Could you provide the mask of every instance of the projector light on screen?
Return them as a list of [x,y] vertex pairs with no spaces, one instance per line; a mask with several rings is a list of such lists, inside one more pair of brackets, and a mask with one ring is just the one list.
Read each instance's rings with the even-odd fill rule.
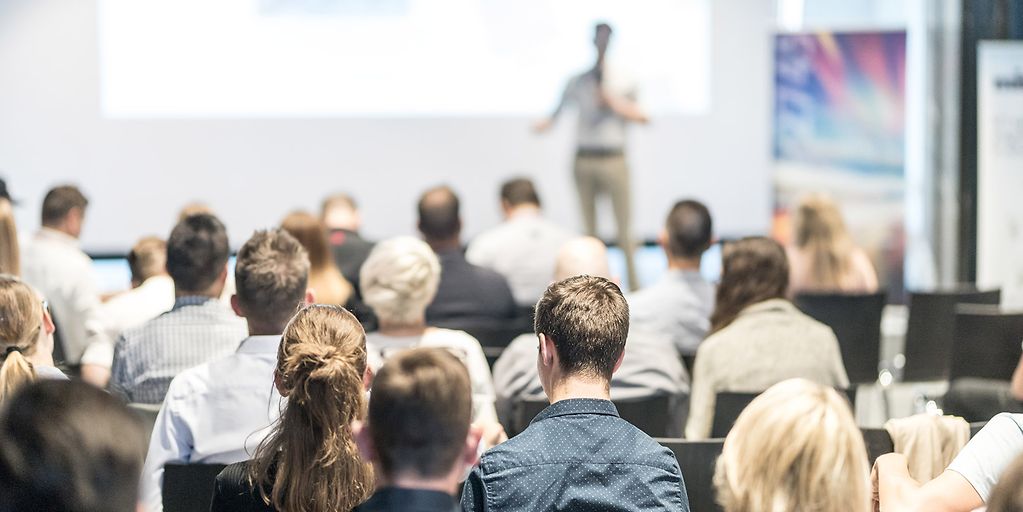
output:
[[551,110],[570,75],[585,70],[593,61],[592,28],[599,20],[609,22],[615,29],[608,58],[610,67],[639,87],[640,101],[653,115],[705,113],[709,108],[710,0],[243,0],[99,0],[99,23],[102,112],[107,118],[401,117],[469,117],[536,116]]

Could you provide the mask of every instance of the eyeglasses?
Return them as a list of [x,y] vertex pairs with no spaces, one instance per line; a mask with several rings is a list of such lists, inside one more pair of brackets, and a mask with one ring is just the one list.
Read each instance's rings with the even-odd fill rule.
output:
[[41,302],[42,307],[45,313],[52,315],[49,305],[49,304],[47,300],[43,299]]

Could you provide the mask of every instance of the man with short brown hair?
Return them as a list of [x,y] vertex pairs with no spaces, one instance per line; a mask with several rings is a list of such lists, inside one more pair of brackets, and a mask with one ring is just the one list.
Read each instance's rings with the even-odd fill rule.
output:
[[621,418],[609,397],[611,376],[621,365],[629,327],[629,308],[618,286],[604,278],[578,275],[552,284],[537,304],[534,329],[539,343],[537,364],[542,386],[552,404],[536,416],[525,431],[486,452],[466,481],[462,498],[463,510],[521,511],[582,509],[628,511],[649,510],[689,511],[682,475],[673,453]]
[[469,377],[464,365],[453,355],[441,348],[418,348],[403,352],[391,358],[375,378],[367,422],[355,424],[353,432],[363,458],[374,464],[378,491],[364,504],[355,509],[360,512],[450,512],[457,509],[455,498],[457,487],[467,469],[476,462],[481,433],[477,427],[471,427],[472,403]]

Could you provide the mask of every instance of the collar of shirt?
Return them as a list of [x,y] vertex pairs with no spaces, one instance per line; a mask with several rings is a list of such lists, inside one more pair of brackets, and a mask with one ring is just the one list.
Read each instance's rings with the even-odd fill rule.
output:
[[42,227],[36,234],[36,239],[50,240],[70,245],[75,247],[79,247],[79,240],[61,231],[47,227]]
[[616,407],[610,400],[585,398],[562,400],[550,405],[546,408],[531,421],[531,424],[547,419],[562,416],[582,414],[590,414],[620,417]]
[[269,354],[276,355],[280,344],[281,335],[257,335],[250,336],[241,342],[236,352],[242,354]]
[[450,511],[456,509],[456,503],[452,495],[440,491],[386,487],[378,491],[363,505],[356,510],[403,510],[426,511]]
[[212,301],[219,301],[218,299],[204,296],[182,296],[175,299],[173,310],[175,310],[185,306],[202,305]]
[[748,306],[739,312],[739,316],[742,316],[764,312],[782,312],[786,313],[791,312],[798,312],[797,308],[789,301],[785,299],[778,298],[774,299],[770,299]]

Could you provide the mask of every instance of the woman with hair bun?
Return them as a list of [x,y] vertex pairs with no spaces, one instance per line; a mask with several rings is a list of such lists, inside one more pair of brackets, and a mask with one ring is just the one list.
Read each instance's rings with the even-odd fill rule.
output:
[[300,310],[286,327],[280,343],[274,382],[281,395],[289,401],[272,432],[258,448],[252,460],[228,466],[217,478],[211,511],[271,511],[310,512],[347,511],[366,500],[373,493],[374,484],[371,467],[360,458],[352,437],[351,423],[365,416],[364,395],[372,376],[367,369],[364,329],[352,314],[339,306],[313,305]]
[[52,356],[55,327],[44,302],[33,289],[16,277],[0,273],[0,402],[4,401],[17,389],[25,384],[40,378],[51,378],[66,379],[65,375],[55,368]]

